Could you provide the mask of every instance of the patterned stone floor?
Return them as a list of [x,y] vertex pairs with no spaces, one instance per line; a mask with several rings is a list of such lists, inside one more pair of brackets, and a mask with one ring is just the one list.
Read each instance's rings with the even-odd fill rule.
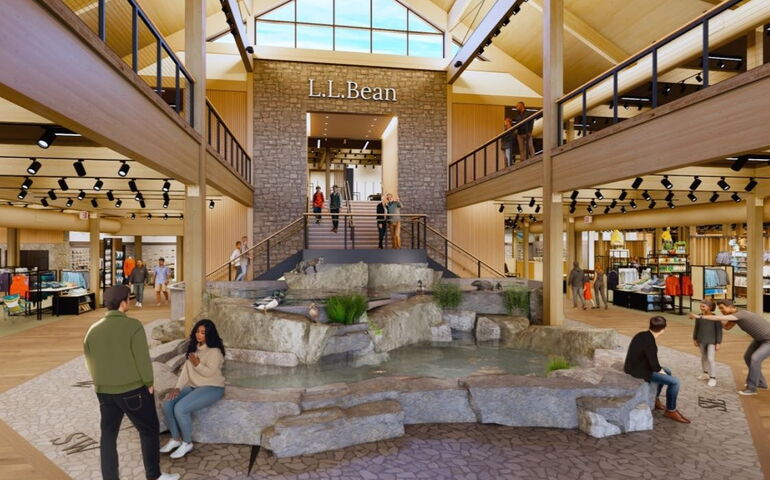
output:
[[[184,480],[222,479],[227,480],[244,480],[248,478],[296,480],[329,479],[399,480],[404,479],[650,479],[654,478],[742,480],[763,478],[737,394],[733,391],[729,367],[718,365],[719,387],[711,388],[693,378],[698,370],[697,357],[662,348],[661,359],[683,382],[679,408],[694,421],[691,425],[678,424],[655,414],[655,430],[602,439],[593,439],[579,432],[536,428],[514,428],[490,425],[407,425],[405,437],[325,453],[286,459],[277,459],[261,451],[251,477],[246,475],[250,448],[245,446],[199,444],[185,459],[172,461],[165,455],[162,461],[163,470],[182,474]],[[0,396],[0,417],[76,480],[100,479],[98,464],[99,412],[83,361],[80,357]],[[119,441],[122,479],[144,479],[136,432],[126,423]]]

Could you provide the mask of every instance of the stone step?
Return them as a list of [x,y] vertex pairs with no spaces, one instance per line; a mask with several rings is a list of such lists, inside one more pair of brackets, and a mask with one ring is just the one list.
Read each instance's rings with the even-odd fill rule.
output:
[[304,411],[298,415],[281,418],[271,427],[263,431],[261,441],[262,446],[272,451],[276,457],[281,458],[322,452],[339,449],[354,445],[399,437],[404,435],[404,412],[399,403],[393,399],[362,404],[349,408],[330,407]]
[[653,419],[649,405],[645,402],[640,402],[633,396],[623,396],[621,397],[581,397],[577,399],[579,429],[585,433],[595,438],[602,438],[623,433],[651,430],[653,429]]

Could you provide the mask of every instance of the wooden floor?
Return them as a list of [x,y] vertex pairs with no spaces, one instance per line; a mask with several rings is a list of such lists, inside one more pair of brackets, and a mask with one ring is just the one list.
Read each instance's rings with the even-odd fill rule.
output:
[[[102,308],[79,316],[61,316],[61,320],[0,338],[0,394],[73,359],[82,354],[82,340],[89,326],[105,314]],[[6,424],[0,420],[0,480],[69,480],[70,477],[17,434]],[[169,313],[168,305],[157,307],[153,305],[139,309],[131,309],[129,315],[145,323],[168,317]]]
[[[639,332],[648,328],[648,322],[651,314],[623,308],[616,308],[611,306],[609,310],[597,309],[582,310],[568,307],[565,312],[568,318],[598,327],[612,328],[625,335],[632,336]],[[770,391],[760,390],[759,396],[741,397],[742,404],[765,477],[770,479]],[[720,350],[717,354],[716,360],[731,367],[735,381],[736,388],[743,388],[748,370],[743,360],[743,353],[752,339],[737,328],[725,332]],[[693,323],[685,316],[667,314],[668,324],[666,331],[657,341],[661,345],[698,356],[699,352],[692,339]],[[770,360],[764,363],[763,373],[770,379]]]

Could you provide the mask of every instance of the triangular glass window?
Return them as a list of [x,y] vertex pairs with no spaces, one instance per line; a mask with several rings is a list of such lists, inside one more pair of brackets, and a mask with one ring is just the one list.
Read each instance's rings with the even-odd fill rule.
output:
[[267,20],[284,21],[293,22],[295,19],[295,1],[292,0],[258,17],[258,19],[263,20]]

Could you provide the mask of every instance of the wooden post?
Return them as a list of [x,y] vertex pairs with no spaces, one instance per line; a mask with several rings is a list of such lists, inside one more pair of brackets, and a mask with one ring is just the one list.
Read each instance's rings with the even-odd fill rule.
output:
[[89,214],[89,232],[90,236],[89,247],[89,282],[91,291],[95,294],[96,309],[100,307],[102,302],[102,296],[100,266],[100,220],[98,213],[94,212]]
[[752,194],[747,196],[746,200],[747,210],[747,285],[747,310],[757,313],[762,314],[763,310],[763,273],[764,259],[763,255],[764,251],[763,246],[763,217],[765,197]]
[[20,251],[21,247],[20,240],[20,230],[17,228],[8,228],[7,229],[7,247],[6,266],[19,266],[20,260]]
[[[134,236],[134,256],[136,260],[143,260],[142,253],[142,236]],[[146,266],[146,261],[145,264]]]
[[529,250],[530,240],[529,223],[525,221],[523,231],[523,269],[522,278],[530,278],[529,273]]

